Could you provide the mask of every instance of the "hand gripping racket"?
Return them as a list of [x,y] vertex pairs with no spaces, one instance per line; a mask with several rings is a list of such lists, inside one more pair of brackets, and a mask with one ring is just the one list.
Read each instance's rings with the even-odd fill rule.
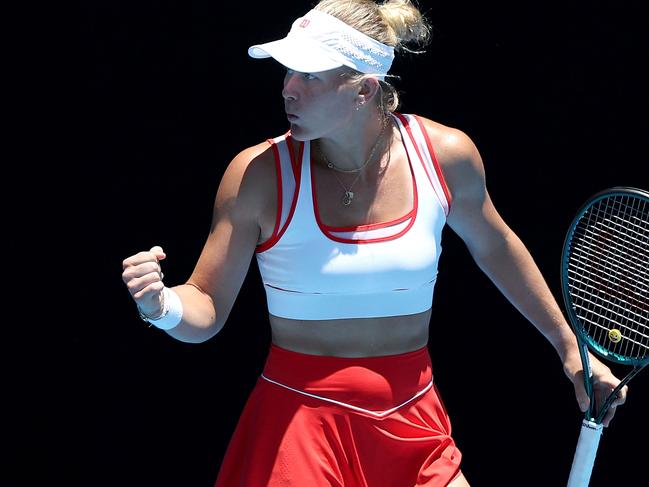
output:
[[[644,368],[649,360],[649,192],[632,187],[614,187],[599,192],[590,197],[578,212],[569,228],[563,247],[561,263],[561,286],[567,314],[578,341],[583,368],[586,391],[590,398],[590,405],[583,419],[567,487],[588,487],[603,427],[603,418],[620,389]],[[634,367],[601,404],[595,404],[588,353],[590,349],[605,360]]]

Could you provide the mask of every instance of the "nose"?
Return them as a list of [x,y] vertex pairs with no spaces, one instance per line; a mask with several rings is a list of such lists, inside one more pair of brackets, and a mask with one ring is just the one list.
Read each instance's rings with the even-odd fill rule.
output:
[[291,73],[287,72],[285,76],[283,86],[282,95],[285,100],[290,100],[292,101],[297,99],[297,89],[295,81],[295,73]]

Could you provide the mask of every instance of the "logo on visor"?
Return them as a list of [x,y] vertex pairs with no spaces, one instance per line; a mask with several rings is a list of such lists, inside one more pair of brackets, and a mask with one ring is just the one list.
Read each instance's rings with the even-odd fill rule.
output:
[[305,28],[310,24],[310,20],[308,19],[302,19],[302,20],[299,25],[300,28]]

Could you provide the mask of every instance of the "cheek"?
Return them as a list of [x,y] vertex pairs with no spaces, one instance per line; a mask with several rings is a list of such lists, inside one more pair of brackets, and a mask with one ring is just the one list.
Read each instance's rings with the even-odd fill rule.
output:
[[319,105],[321,113],[329,118],[334,118],[337,120],[344,120],[349,119],[355,110],[354,100],[351,97],[340,94],[332,94],[332,95],[325,97],[320,101]]

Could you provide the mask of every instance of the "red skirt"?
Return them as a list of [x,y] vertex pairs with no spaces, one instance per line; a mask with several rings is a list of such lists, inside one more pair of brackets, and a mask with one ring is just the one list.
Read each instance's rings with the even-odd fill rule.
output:
[[215,487],[277,487],[281,486],[338,487],[444,487],[459,474],[461,455],[452,438],[450,421],[432,379],[432,367],[427,347],[408,353],[380,357],[346,358],[302,354],[271,345],[265,368],[245,406],[228,448],[216,481]]

